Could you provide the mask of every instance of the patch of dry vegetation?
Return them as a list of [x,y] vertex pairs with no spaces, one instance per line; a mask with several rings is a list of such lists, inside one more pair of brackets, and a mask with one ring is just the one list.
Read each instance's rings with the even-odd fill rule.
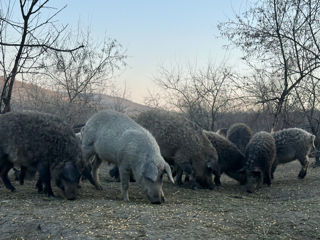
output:
[[164,183],[164,190],[167,202],[161,205],[150,205],[146,198],[136,183],[131,183],[129,190],[130,202],[126,203],[120,200],[120,183],[113,181],[106,175],[108,166],[104,165],[100,172],[103,191],[96,191],[93,186],[86,182],[82,184],[79,198],[74,201],[64,200],[58,197],[51,199],[37,193],[34,187],[36,181],[26,181],[25,186],[20,186],[16,182],[17,192],[11,193],[1,185],[0,192],[0,239],[134,239],[300,239],[320,239],[320,210],[319,206],[320,198],[320,168],[310,168],[306,178],[302,180],[296,179],[301,165],[296,161],[288,164],[279,166],[275,173],[275,178],[271,188],[265,186],[256,193],[249,194],[235,181],[223,176],[222,181],[222,186],[211,190],[190,190],[187,185],[181,188],[168,182]]

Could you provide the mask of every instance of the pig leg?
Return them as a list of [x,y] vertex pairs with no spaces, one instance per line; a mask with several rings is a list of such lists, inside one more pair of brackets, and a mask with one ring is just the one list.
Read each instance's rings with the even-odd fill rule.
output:
[[271,186],[271,172],[269,171],[265,171],[264,175],[264,179],[263,182],[269,186]]
[[178,185],[182,185],[182,177],[184,171],[187,174],[191,174],[192,170],[192,167],[190,163],[186,161],[184,153],[180,150],[176,152],[173,159],[174,163],[174,172],[176,172],[176,181]]
[[222,173],[224,173],[220,171],[214,174],[214,182],[216,186],[220,186],[221,184],[220,178]]
[[16,169],[18,168],[13,167],[12,170],[13,168],[15,179],[15,181],[19,181],[20,177],[20,170]]
[[217,176],[214,177],[214,181],[216,186],[220,186],[221,185],[220,176],[215,175]]
[[278,164],[279,163],[275,160],[272,165],[271,170],[271,179],[274,179],[274,173]]
[[101,165],[102,161],[96,154],[93,161],[93,163],[92,170],[94,182],[95,182],[95,186],[97,190],[101,190],[103,189],[100,182],[99,177],[99,166]]
[[5,162],[7,163],[2,164],[0,170],[0,175],[3,182],[6,188],[12,191],[13,193],[15,190],[15,189],[11,183],[8,177],[8,173],[9,171],[13,166],[13,164],[9,162]]
[[45,187],[44,192],[48,194],[48,197],[54,196],[51,185],[51,181],[50,176],[44,179],[44,181]]
[[307,169],[309,164],[308,157],[306,156],[299,158],[299,160],[302,166],[302,168],[299,173],[298,178],[302,179],[306,176],[307,172]]
[[176,174],[176,181],[179,186],[183,185],[182,184],[182,180],[183,170],[179,167],[177,167]]
[[43,191],[43,186],[41,181],[40,178],[37,180],[36,187],[38,189],[38,193],[42,193]]
[[[50,170],[48,166],[46,166],[44,165],[39,167],[39,179],[37,183],[37,186],[39,181],[39,185],[43,183],[45,184],[44,192],[48,194],[48,197],[54,196],[51,186],[51,177]],[[39,187],[38,190],[39,192]]]
[[194,190],[198,189],[198,184],[196,180],[195,172],[192,170],[190,173],[186,171],[189,175],[190,176],[190,180],[189,181],[192,189]]
[[185,175],[184,182],[189,182],[190,180],[190,176],[189,175]]
[[257,189],[258,189],[262,186],[264,178],[264,175],[263,177],[261,173],[261,177],[260,175],[257,185]]
[[94,165],[92,167],[92,173],[94,174],[88,173],[89,169],[87,166],[84,172],[82,174],[86,177],[87,177],[91,184],[95,186],[97,190],[102,190],[101,184],[100,186],[99,186],[96,179],[97,179],[98,175],[97,170],[101,163],[101,160],[97,160],[97,156],[96,156],[92,146],[88,146],[84,144],[82,144],[83,159],[88,166],[90,165]]
[[[91,171],[89,167],[87,166],[82,172],[82,176],[87,179],[88,179],[91,184],[95,186],[95,182],[91,174]],[[80,185],[77,186],[80,188]]]
[[272,180],[271,174],[272,166],[271,164],[267,164],[266,169],[264,172],[264,176],[263,183],[269,185],[267,186],[271,186],[271,178]]
[[182,183],[182,173],[185,172],[185,174],[189,176],[189,181],[192,189],[196,189],[198,188],[198,184],[196,180],[195,173],[193,169],[191,164],[189,163],[185,163],[181,164],[178,170],[177,175],[177,182],[180,181],[180,186]]
[[165,202],[165,198],[163,190],[161,188],[161,202],[164,203]]
[[21,186],[22,185],[24,184],[24,179],[26,174],[27,168],[23,166],[21,166],[19,178],[19,182]]
[[130,171],[129,171],[126,169],[119,167],[119,169],[121,185],[122,199],[125,201],[129,201],[128,191],[129,185],[130,175]]

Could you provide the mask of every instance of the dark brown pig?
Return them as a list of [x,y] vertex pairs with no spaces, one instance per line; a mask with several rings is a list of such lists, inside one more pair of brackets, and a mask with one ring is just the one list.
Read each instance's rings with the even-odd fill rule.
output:
[[53,192],[51,186],[51,178],[55,181],[56,185],[61,189],[67,199],[75,199],[81,171],[80,167],[82,160],[81,146],[75,135],[70,127],[60,119],[53,115],[30,111],[25,112],[11,112],[0,116],[0,175],[5,186],[13,192],[15,189],[8,178],[8,171],[14,166],[22,167],[22,175],[19,180],[23,182],[24,174],[28,169],[28,172],[39,172],[39,178],[37,186],[40,192],[43,183],[45,187],[45,191],[49,196],[53,196]]
[[161,153],[165,160],[177,170],[176,180],[179,185],[182,183],[181,178],[183,172],[190,176],[191,187],[195,188],[199,187],[212,189],[214,186],[212,173],[217,174],[217,166],[218,156],[216,151],[206,136],[202,132],[202,130],[198,128],[191,122],[177,113],[155,110],[150,110],[140,114],[136,120],[139,124],[149,130],[156,139],[160,147]]
[[231,125],[228,130],[227,133],[227,138],[238,147],[238,148],[244,155],[246,147],[252,136],[252,134],[251,130],[246,124],[242,123],[236,123],[232,125]]

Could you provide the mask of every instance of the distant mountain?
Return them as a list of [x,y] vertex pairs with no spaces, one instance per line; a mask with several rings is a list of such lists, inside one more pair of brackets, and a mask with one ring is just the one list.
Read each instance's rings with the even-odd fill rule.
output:
[[[127,113],[129,115],[135,115],[150,108],[142,104],[136,103],[130,100],[119,97],[112,96],[104,94],[97,94],[93,96],[95,100],[99,100],[101,105],[101,109],[112,109],[123,112]],[[12,95],[12,99],[18,101],[22,99],[27,99],[27,95],[31,93],[33,94],[36,93],[42,96],[55,96],[56,94],[54,91],[47,89],[35,84],[23,81],[24,82],[16,80],[13,88]],[[3,81],[3,77],[0,77],[0,85],[2,90]]]
[[103,108],[110,109],[110,108],[115,110],[127,113],[129,115],[135,115],[141,112],[149,109],[149,107],[142,104],[136,103],[130,100],[124,98],[111,96],[109,95],[101,94],[97,94],[96,97],[101,99],[100,100],[101,104]]

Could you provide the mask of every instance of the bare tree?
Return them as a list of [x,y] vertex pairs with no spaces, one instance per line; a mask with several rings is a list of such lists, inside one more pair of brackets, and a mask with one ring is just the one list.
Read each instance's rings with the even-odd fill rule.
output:
[[127,109],[126,101],[128,101],[129,95],[127,87],[125,81],[124,85],[123,90],[119,85],[111,87],[109,91],[111,93],[109,93],[112,98],[112,102],[111,109],[112,109],[119,112],[125,113]]
[[161,109],[163,106],[163,104],[161,102],[162,96],[160,92],[156,90],[152,91],[148,90],[148,96],[144,98],[144,104],[147,106],[151,108],[157,109]]
[[71,55],[64,52],[53,52],[46,60],[52,64],[46,66],[46,72],[52,81],[50,81],[55,87],[57,91],[61,91],[66,93],[67,102],[73,102],[81,100],[94,94],[101,93],[108,87],[112,86],[111,78],[114,76],[115,71],[120,69],[125,63],[126,56],[122,47],[115,39],[106,38],[101,42],[93,37],[89,28],[83,32],[79,26],[77,33],[70,32],[65,40],[58,44],[62,46],[71,46],[82,42],[85,46]]
[[[4,82],[2,86],[0,101],[0,112],[2,113],[10,111],[10,102],[13,87],[17,74],[26,74],[33,71],[38,71],[41,63],[40,58],[49,51],[66,52],[70,53],[78,49],[83,48],[81,44],[74,48],[57,48],[53,46],[67,26],[58,27],[53,21],[56,16],[64,7],[58,10],[48,7],[49,0],[23,0],[15,1],[8,0],[6,1],[1,1],[0,20],[0,52],[1,50],[0,62],[1,70],[4,77]],[[43,11],[48,11],[48,17],[43,17]]]
[[265,0],[253,2],[250,8],[241,15],[237,15],[235,19],[219,24],[222,35],[226,36],[231,42],[242,49],[245,54],[244,59],[258,71],[262,71],[267,77],[265,84],[258,86],[260,90],[267,94],[259,94],[264,97],[260,99],[255,103],[264,104],[272,101],[275,105],[273,128],[278,124],[279,115],[290,100],[288,99],[290,95],[301,82],[306,80],[308,76],[313,75],[320,66],[320,49],[319,45],[320,23],[318,20],[320,16],[320,1],[316,0]]
[[237,97],[230,95],[235,94],[232,77],[233,75],[230,69],[221,67],[214,67],[213,65],[209,64],[205,70],[198,70],[194,71],[189,68],[189,71],[185,71],[178,69],[169,70],[161,67],[160,76],[156,80],[157,84],[167,92],[167,102],[172,104],[177,109],[187,114],[188,118],[203,128],[211,130],[215,129],[215,122],[219,113],[230,109],[231,103],[236,102]]
[[13,111],[26,110],[35,110],[43,112],[51,113],[56,115],[67,122],[72,126],[77,125],[83,125],[88,119],[92,114],[101,109],[100,100],[99,98],[95,98],[94,100],[90,101],[82,101],[68,102],[65,97],[65,93],[55,91],[54,89],[42,88],[40,82],[36,79],[30,79],[29,78],[30,82],[25,81],[23,82],[17,81],[13,93],[14,97],[12,98],[11,105]]

